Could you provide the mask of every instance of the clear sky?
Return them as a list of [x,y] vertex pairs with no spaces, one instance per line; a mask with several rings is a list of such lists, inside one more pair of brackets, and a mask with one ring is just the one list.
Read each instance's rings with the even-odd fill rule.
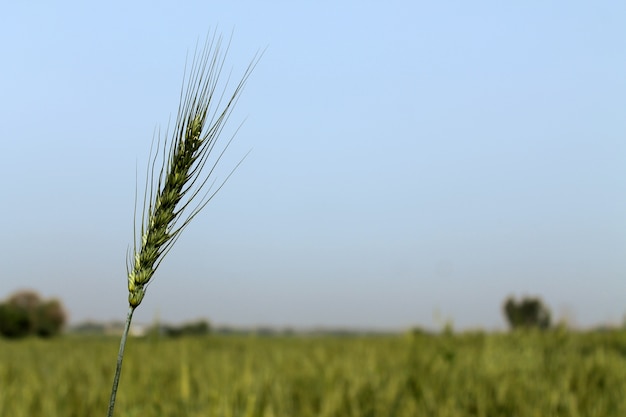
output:
[[156,316],[173,323],[205,317],[217,324],[308,327],[323,326],[400,329],[412,326],[437,327],[450,319],[456,328],[504,328],[501,304],[508,295],[539,295],[558,317],[580,326],[622,322],[626,309],[626,5],[624,1],[494,1],[388,2],[208,2],[204,1],[10,2],[4,5],[0,21],[2,68],[0,74],[0,175],[1,179],[0,299],[21,288],[33,288],[46,297],[59,297],[70,312],[71,321],[124,319],[127,307],[126,254],[133,237],[133,211],[136,168],[144,169],[154,130],[175,117],[186,56],[212,27],[234,36],[227,63],[237,77],[259,49],[267,48],[231,119],[230,131],[245,122],[215,178],[222,178],[249,149],[253,151],[226,186],[189,227],[163,263],[136,314],[137,322],[150,322]]

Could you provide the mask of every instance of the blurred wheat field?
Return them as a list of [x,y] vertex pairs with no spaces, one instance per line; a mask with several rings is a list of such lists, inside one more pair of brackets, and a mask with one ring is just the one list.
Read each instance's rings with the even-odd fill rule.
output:
[[[183,416],[265,416],[317,417],[432,416],[450,417],[473,416],[585,416],[626,416],[626,333],[569,333],[556,331],[543,333],[433,335],[411,334],[392,336],[284,336],[276,337],[211,335],[207,337],[172,339],[132,339],[129,343],[116,412],[118,417]],[[118,340],[110,338],[67,336],[51,340],[0,341],[0,416],[25,417],[76,417],[105,415]]]

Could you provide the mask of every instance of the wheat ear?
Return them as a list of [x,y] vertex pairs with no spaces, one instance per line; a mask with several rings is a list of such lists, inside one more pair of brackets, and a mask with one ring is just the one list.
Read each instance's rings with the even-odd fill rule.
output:
[[[260,55],[255,56],[232,91],[226,94],[231,76],[221,79],[229,44],[223,45],[223,38],[213,33],[201,51],[196,50],[188,76],[183,81],[180,104],[173,133],[170,139],[165,139],[162,144],[158,135],[150,154],[140,229],[135,228],[133,252],[128,261],[128,272],[129,308],[124,332],[121,339],[116,369],[107,417],[112,417],[126,341],[133,313],[143,300],[146,289],[159,265],[190,221],[198,214],[223,186],[241,162],[241,160],[218,186],[210,180],[215,169],[231,142],[234,135],[221,147],[216,146],[225,125],[251,73],[258,62]],[[156,165],[160,156],[163,164]]]

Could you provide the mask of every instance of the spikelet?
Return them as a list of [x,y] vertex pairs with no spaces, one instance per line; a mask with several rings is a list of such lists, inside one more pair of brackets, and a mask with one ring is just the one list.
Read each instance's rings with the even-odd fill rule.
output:
[[[211,41],[207,41],[203,50],[194,56],[188,78],[182,82],[181,99],[173,134],[161,144],[157,138],[155,153],[151,152],[151,163],[148,168],[140,231],[136,230],[134,248],[127,265],[128,275],[129,305],[134,309],[142,302],[146,288],[165,255],[176,241],[180,233],[226,182],[234,170],[214,189],[208,180],[231,141],[232,137],[220,149],[216,149],[216,143],[248,78],[258,61],[258,56],[253,59],[240,80],[230,95],[226,95],[229,77],[222,83],[220,78],[228,46],[223,51],[221,38],[214,35]],[[162,165],[156,169],[156,161],[159,154],[163,159]],[[216,90],[225,83],[223,90]]]

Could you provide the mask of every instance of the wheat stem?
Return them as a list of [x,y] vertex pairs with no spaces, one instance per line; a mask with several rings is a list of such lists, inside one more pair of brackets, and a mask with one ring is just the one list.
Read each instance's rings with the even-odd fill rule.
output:
[[112,388],[107,417],[112,417],[114,409],[118,385],[121,372],[125,346],[131,323],[133,313],[136,307],[129,306],[127,317],[124,330],[121,338],[117,361],[115,374]]

